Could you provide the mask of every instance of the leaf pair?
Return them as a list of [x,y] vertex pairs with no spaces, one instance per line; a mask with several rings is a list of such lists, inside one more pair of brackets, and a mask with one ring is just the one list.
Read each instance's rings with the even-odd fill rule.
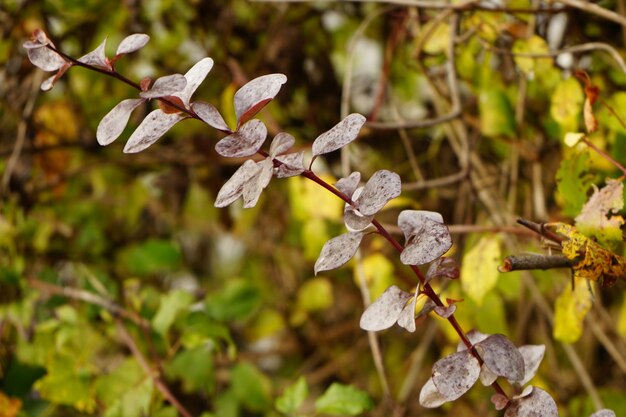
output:
[[[57,73],[44,81],[41,85],[41,90],[46,91],[50,90],[61,76],[70,68],[75,64],[67,60],[51,48],[56,48],[53,43],[41,29],[36,29],[33,33],[32,40],[24,43],[23,46],[27,51],[28,57],[32,64],[40,68],[45,71],[57,71]],[[125,55],[140,49],[147,44],[149,40],[149,36],[145,34],[132,34],[123,39],[117,49],[115,56],[110,60],[105,56],[106,39],[93,51],[85,55],[77,60],[81,63],[108,71],[113,71],[114,62]]]
[[[545,352],[545,345],[528,345],[518,348],[507,338],[501,334],[489,335],[474,331],[467,334],[470,342],[483,361],[482,366],[474,355],[468,350],[464,344],[460,343],[456,353],[446,356],[435,363],[433,367],[432,376],[421,390],[419,401],[422,406],[431,408],[439,406],[446,402],[455,400],[464,394],[480,379],[484,386],[490,385],[499,377],[504,377],[512,384],[523,385],[534,377]],[[496,408],[500,409],[508,404],[495,397]],[[548,396],[549,400],[556,411],[556,403]]]
[[180,109],[189,109],[191,96],[206,77],[213,66],[213,60],[209,58],[203,58],[190,69],[185,75],[177,74],[162,77],[156,80],[151,87],[140,93],[140,99],[125,99],[114,107],[101,121],[98,127],[96,136],[99,143],[104,146],[111,143],[120,136],[127,124],[133,110],[149,99],[165,99],[178,107],[167,106],[154,110],[144,119],[133,133],[127,142],[124,149],[124,153],[137,153],[147,148],[155,142],[177,123],[187,117]]
[[[255,206],[263,189],[267,187],[273,175],[282,178],[297,175],[304,170],[302,161],[303,151],[282,156],[278,154],[288,151],[296,141],[292,136],[286,133],[279,133],[273,140],[270,146],[269,156],[259,162],[248,159],[243,164],[221,188],[214,204],[218,207],[226,207],[243,195],[244,208],[250,208]],[[265,137],[258,144],[250,145],[252,141],[244,138],[240,141],[245,145],[240,146],[233,142],[230,148],[223,146],[221,150],[228,149],[228,155],[241,155],[241,153],[247,153],[245,143],[256,148],[255,154],[264,141]],[[256,119],[245,124],[240,131],[248,131],[244,128],[256,121],[265,129],[264,125]],[[280,161],[280,165],[274,168],[274,160]]]

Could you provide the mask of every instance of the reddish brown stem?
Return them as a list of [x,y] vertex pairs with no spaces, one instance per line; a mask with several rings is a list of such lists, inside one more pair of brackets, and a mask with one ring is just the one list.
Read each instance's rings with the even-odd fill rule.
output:
[[[136,83],[120,74],[114,70],[107,70],[95,67],[81,62],[67,55],[48,45],[47,47],[75,65],[113,77],[141,91],[141,87]],[[338,197],[358,210],[358,205],[351,198],[316,175],[311,169],[302,171],[301,175],[306,178],[316,183]],[[483,361],[479,354],[466,336],[465,333],[453,314],[446,318],[461,340],[467,348],[482,366]],[[418,279],[423,288],[422,292],[438,306],[445,306],[434,290],[426,280],[424,276],[418,267],[414,265],[410,265],[410,267]],[[400,254],[403,250],[403,246],[374,218],[371,223],[376,227],[379,234],[383,236]],[[182,407],[166,388],[156,380],[157,386],[171,403],[178,408],[182,415],[190,416]],[[187,114],[192,118],[200,119],[195,113],[160,97],[159,100]],[[496,392],[508,398],[508,396],[496,381],[491,385]],[[276,167],[284,163],[274,158],[273,162]],[[267,152],[260,150],[258,154],[265,157],[270,156]],[[121,328],[123,336],[128,336],[123,327]],[[124,337],[127,342],[133,338]],[[128,347],[133,350],[132,342]],[[137,356],[142,357],[136,354],[138,352],[132,351]]]

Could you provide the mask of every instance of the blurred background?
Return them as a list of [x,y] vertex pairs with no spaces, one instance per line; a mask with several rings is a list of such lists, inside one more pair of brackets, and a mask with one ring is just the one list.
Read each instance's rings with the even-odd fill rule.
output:
[[[341,201],[305,178],[274,179],[255,208],[244,210],[238,202],[223,210],[212,206],[218,190],[243,161],[221,158],[212,147],[224,135],[195,120],[182,121],[142,154],[123,154],[125,140],[153,106],[147,103],[134,112],[124,134],[108,148],[99,146],[94,135],[100,119],[121,100],[138,96],[135,90],[114,79],[82,68],[71,68],[49,93],[38,88],[49,75],[31,65],[22,46],[36,28],[43,28],[59,49],[78,58],[107,40],[109,57],[125,35],[144,32],[152,38],[146,47],[119,60],[116,70],[133,80],[185,72],[205,55],[215,59],[215,66],[193,97],[214,104],[234,127],[233,95],[242,84],[258,76],[279,71],[289,77],[278,97],[259,114],[273,136],[283,130],[295,136],[297,149],[308,151],[313,140],[351,112],[361,112],[370,121],[349,149],[315,161],[314,170],[330,183],[355,170],[366,179],[378,169],[392,169],[403,178],[403,193],[376,218],[397,234],[396,217],[402,208],[440,211],[453,234],[454,246],[448,254],[461,264],[461,281],[435,283],[443,298],[462,299],[456,314],[464,329],[506,334],[515,344],[546,344],[546,356],[534,383],[552,393],[563,416],[587,416],[601,403],[626,416],[626,304],[623,281],[608,290],[594,287],[589,313],[576,316],[560,335],[553,332],[555,301],[572,283],[568,269],[500,274],[496,268],[508,254],[545,251],[539,239],[514,224],[517,218],[572,223],[595,186],[623,174],[607,158],[626,162],[626,129],[620,119],[626,106],[625,27],[620,21],[559,3],[521,0],[469,3],[465,10],[364,2],[134,1],[0,0],[0,417],[31,416],[215,416],[348,415],[401,416],[496,416],[489,388],[477,386],[459,400],[432,411],[418,405],[419,392],[436,360],[455,350],[458,339],[448,322],[437,317],[422,319],[413,335],[396,326],[378,335],[382,368],[375,367],[372,340],[358,325],[364,307],[393,283],[408,291],[415,278],[381,237],[367,236],[356,259],[340,269],[313,276],[313,265],[325,241],[344,232]],[[606,156],[584,145],[569,147],[562,141],[567,132],[583,132],[584,83],[573,77],[574,70],[585,70],[604,104],[593,107],[600,128],[587,139]],[[623,17],[623,0],[600,2],[614,16]],[[621,236],[606,244],[622,255]],[[328,389],[334,383],[343,388],[335,399]]]

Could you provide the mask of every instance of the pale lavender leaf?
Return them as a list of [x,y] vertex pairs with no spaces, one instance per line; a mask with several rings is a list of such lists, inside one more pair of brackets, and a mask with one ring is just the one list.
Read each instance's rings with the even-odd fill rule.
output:
[[414,234],[409,237],[408,243],[402,252],[400,258],[402,263],[409,265],[422,265],[430,262],[438,258],[449,250],[452,245],[452,240],[449,232],[447,226],[429,218],[424,218],[418,229],[414,230]]
[[534,387],[534,388],[531,394],[522,398],[513,399],[507,408],[504,417],[558,417],[558,411],[556,403],[548,393],[540,388]]
[[267,136],[267,128],[259,119],[253,119],[239,128],[237,131],[221,139],[215,146],[217,153],[223,156],[232,158],[237,157],[244,157],[254,155],[262,146]]
[[348,177],[340,178],[334,185],[335,187],[346,195],[351,198],[355,192],[359,184],[361,177],[361,173],[357,171],[351,173]]
[[325,243],[317,260],[314,266],[314,273],[317,274],[318,272],[335,269],[341,266],[350,260],[356,252],[359,246],[364,234],[360,232],[354,233],[349,232],[338,236],[331,239]]
[[616,415],[614,411],[609,409],[602,409],[592,414],[590,417],[616,417]]
[[447,401],[452,401],[457,399],[469,390],[475,383],[478,379],[480,374],[480,365],[477,359],[468,351],[461,351],[450,355],[437,361],[433,367],[432,379],[438,391],[444,396]]
[[100,122],[97,129],[96,136],[99,144],[105,146],[111,143],[120,136],[127,124],[132,111],[142,103],[145,102],[145,99],[125,99],[116,105],[110,112],[106,114]]
[[436,259],[448,251],[452,244],[452,240],[447,227],[444,224],[425,218],[422,222],[419,229],[414,230],[415,234],[410,236],[406,246],[401,254],[401,260],[404,264],[411,265],[420,265],[428,263]]
[[450,304],[452,305],[444,306],[436,306],[434,309],[435,313],[441,317],[446,319],[453,315],[457,308],[455,304]]
[[42,29],[38,28],[33,31],[33,37],[36,42],[42,45],[53,45],[52,41],[48,38],[47,34]]
[[215,203],[214,202],[215,207],[226,207],[239,198],[243,192],[245,184],[253,178],[260,172],[261,168],[259,165],[252,160],[246,160],[242,165],[222,187],[218,193]]
[[419,400],[420,405],[427,408],[436,408],[447,402],[446,398],[439,392],[434,384],[433,379],[430,377],[420,391]]
[[54,83],[57,77],[56,78],[56,74],[52,76],[43,81],[40,87],[41,90],[44,91],[48,91],[52,89],[54,85]]
[[363,330],[370,331],[378,331],[386,329],[392,326],[397,322],[407,302],[412,296],[412,294],[402,290],[398,287],[394,285],[386,290],[380,297],[367,307],[360,319],[360,326]]
[[186,85],[183,90],[176,94],[183,102],[186,108],[189,108],[189,105],[191,97],[198,87],[204,80],[214,65],[213,59],[206,57],[196,63],[184,76],[186,80]]
[[356,201],[359,212],[366,216],[375,214],[383,208],[388,201],[400,195],[401,191],[401,181],[399,175],[393,172],[386,170],[379,170],[367,181],[361,194]]
[[186,78],[180,74],[171,74],[173,75],[164,76],[157,79],[149,90],[139,93],[142,98],[150,99],[168,96],[178,93],[184,89],[187,83]]
[[44,47],[44,45],[37,41],[30,40],[25,42],[22,45],[23,48],[28,49],[36,49]]
[[459,275],[460,275],[459,268],[456,262],[453,258],[445,257],[440,257],[431,263],[425,277],[425,281],[428,282],[435,278],[443,277],[449,279],[458,279]]
[[288,151],[295,143],[295,138],[291,135],[284,132],[280,132],[275,136],[270,145],[269,155],[272,159],[279,155]]
[[[467,339],[469,340],[472,345],[474,345],[486,339],[490,336],[489,334],[485,334],[477,330],[474,329],[469,331],[466,335]],[[468,349],[467,348],[464,343],[461,340],[457,345],[457,351],[460,351]]]
[[364,216],[360,213],[354,210],[353,206],[346,204],[344,211],[344,221],[346,228],[350,231],[361,231],[369,227],[375,215],[368,216]]
[[303,163],[304,151],[293,153],[276,157],[275,159],[283,163],[275,169],[275,174],[277,178],[285,178],[295,176],[301,174],[305,169]]
[[339,149],[353,141],[357,136],[366,119],[365,117],[356,113],[354,113],[349,115],[328,131],[322,134],[316,138],[312,146],[312,150],[313,156],[316,156],[332,152]]
[[522,391],[522,392],[518,394],[513,396],[513,398],[517,399],[519,398],[523,398],[530,395],[534,389],[534,386],[526,386]]
[[267,186],[272,178],[273,170],[273,164],[271,159],[267,158],[257,164],[260,168],[260,172],[246,183],[243,189],[243,208],[251,208],[256,205],[262,192]]
[[509,398],[507,396],[497,393],[491,396],[491,401],[494,405],[495,409],[498,411],[502,410],[507,406],[509,402]]
[[287,81],[287,77],[283,74],[270,74],[253,79],[242,87],[234,94],[234,103],[235,111],[239,126],[248,120],[277,95],[282,85]]
[[419,287],[417,287],[415,292],[412,298],[404,307],[397,322],[399,326],[405,328],[409,332],[415,332],[416,328],[415,319],[415,312],[416,304],[419,293]]
[[55,52],[46,47],[42,46],[37,48],[27,48],[27,55],[31,63],[41,69],[45,71],[55,71],[61,68],[66,62],[62,57]]
[[475,348],[480,355],[487,367],[495,374],[506,378],[513,381],[521,381],[524,377],[524,358],[518,349],[506,336],[499,334],[494,334],[482,341],[475,344]]
[[543,358],[545,353],[545,345],[524,345],[518,348],[524,360],[524,378],[520,381],[516,382],[522,385],[527,384],[536,374]]
[[173,126],[178,122],[186,118],[178,113],[167,114],[158,109],[151,112],[141,123],[133,133],[126,144],[123,153],[136,153],[145,149],[154,143],[162,136]]
[[95,49],[89,53],[79,58],[78,61],[84,64],[108,70],[111,70],[111,66],[107,58],[105,53],[106,43],[107,39],[105,38],[99,46]]
[[231,133],[232,132],[215,106],[209,103],[198,101],[191,104],[192,109],[197,115],[199,118],[210,126],[218,130]]
[[483,363],[483,365],[481,365],[480,380],[483,386],[489,386],[494,382],[497,380],[498,376],[494,373]]
[[419,210],[403,210],[398,217],[398,227],[402,230],[405,237],[405,241],[408,240],[411,235],[415,234],[416,230],[420,230],[426,218],[439,223],[444,223],[442,215],[438,212]]
[[139,33],[136,34],[132,34],[124,38],[120,43],[117,48],[116,55],[118,56],[134,52],[144,47],[150,39],[150,38],[147,34]]
[[429,298],[427,298],[425,303],[420,312],[416,315],[416,319],[428,314],[436,308],[437,306],[433,300]]

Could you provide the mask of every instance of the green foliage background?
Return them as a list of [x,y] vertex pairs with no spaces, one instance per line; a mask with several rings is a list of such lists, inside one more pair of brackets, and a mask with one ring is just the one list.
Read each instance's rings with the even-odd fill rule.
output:
[[[177,416],[146,370],[151,369],[194,416],[301,415],[498,415],[488,401],[493,392],[478,386],[458,401],[435,410],[421,409],[416,398],[434,362],[458,343],[445,321],[430,317],[413,335],[391,329],[380,336],[392,400],[386,398],[369,350],[367,334],[357,327],[364,306],[357,282],[364,278],[373,299],[409,272],[377,238],[367,238],[360,262],[313,278],[313,264],[324,242],[342,232],[342,202],[301,177],[272,183],[255,209],[214,209],[212,200],[236,166],[212,151],[220,135],[194,120],[181,123],[142,155],[123,155],[123,141],[142,118],[135,114],[125,135],[110,147],[100,148],[94,137],[99,120],[121,99],[136,95],[126,85],[76,67],[48,94],[38,93],[43,73],[30,65],[21,46],[35,28],[43,28],[64,52],[77,57],[96,47],[105,36],[113,46],[129,33],[142,32],[152,36],[147,48],[120,61],[118,70],[133,79],[183,72],[205,55],[217,63],[195,97],[214,103],[233,124],[232,94],[247,79],[273,72],[285,73],[289,80],[275,101],[261,114],[271,132],[286,131],[294,135],[301,150],[338,121],[350,42],[361,24],[371,18],[355,54],[352,108],[366,114],[375,109],[383,62],[390,85],[379,114],[390,121],[422,118],[449,110],[449,91],[441,70],[446,61],[447,30],[441,28],[427,41],[422,40],[437,12],[379,5],[343,3],[303,4],[249,2],[152,0],[133,2],[51,0],[41,2],[2,0],[0,50],[0,171],[3,175],[0,211],[0,416]],[[380,220],[393,225],[398,209],[413,208],[441,211],[454,234],[453,256],[460,260],[479,244],[502,257],[513,250],[539,250],[537,242],[505,229],[519,217],[568,221],[580,211],[591,185],[621,174],[588,148],[564,149],[561,138],[568,131],[582,131],[582,86],[550,59],[515,58],[505,51],[546,52],[545,22],[533,14],[464,13],[460,31],[469,35],[456,47],[457,70],[462,92],[462,118],[430,128],[402,131],[365,128],[359,141],[350,146],[350,166],[368,176],[379,168],[393,169],[414,186],[383,213]],[[457,311],[464,328],[506,334],[517,344],[547,344],[547,355],[535,384],[546,388],[558,402],[562,416],[590,415],[593,405],[562,345],[553,339],[549,319],[541,303],[552,304],[569,280],[566,270],[491,276],[489,286],[481,282],[480,257],[475,274],[461,278],[473,282],[473,289],[455,282],[440,290],[449,298],[464,299]],[[582,338],[573,345],[599,397],[619,415],[626,415],[626,369],[608,354],[596,331],[587,326]],[[626,78],[611,56],[599,50],[573,56],[600,88],[603,99],[622,116]],[[625,358],[626,306],[622,285],[597,292],[591,319]],[[593,41],[607,42],[623,54],[623,27],[572,9],[564,45]],[[596,108],[601,129],[589,139],[624,164],[626,129],[604,108]],[[329,181],[342,175],[339,157],[315,165]],[[420,181],[458,174],[458,180],[426,187]],[[524,0],[507,2],[512,7],[531,7]],[[514,30],[532,30],[540,35],[527,37]],[[394,58],[385,62],[385,47]]]

